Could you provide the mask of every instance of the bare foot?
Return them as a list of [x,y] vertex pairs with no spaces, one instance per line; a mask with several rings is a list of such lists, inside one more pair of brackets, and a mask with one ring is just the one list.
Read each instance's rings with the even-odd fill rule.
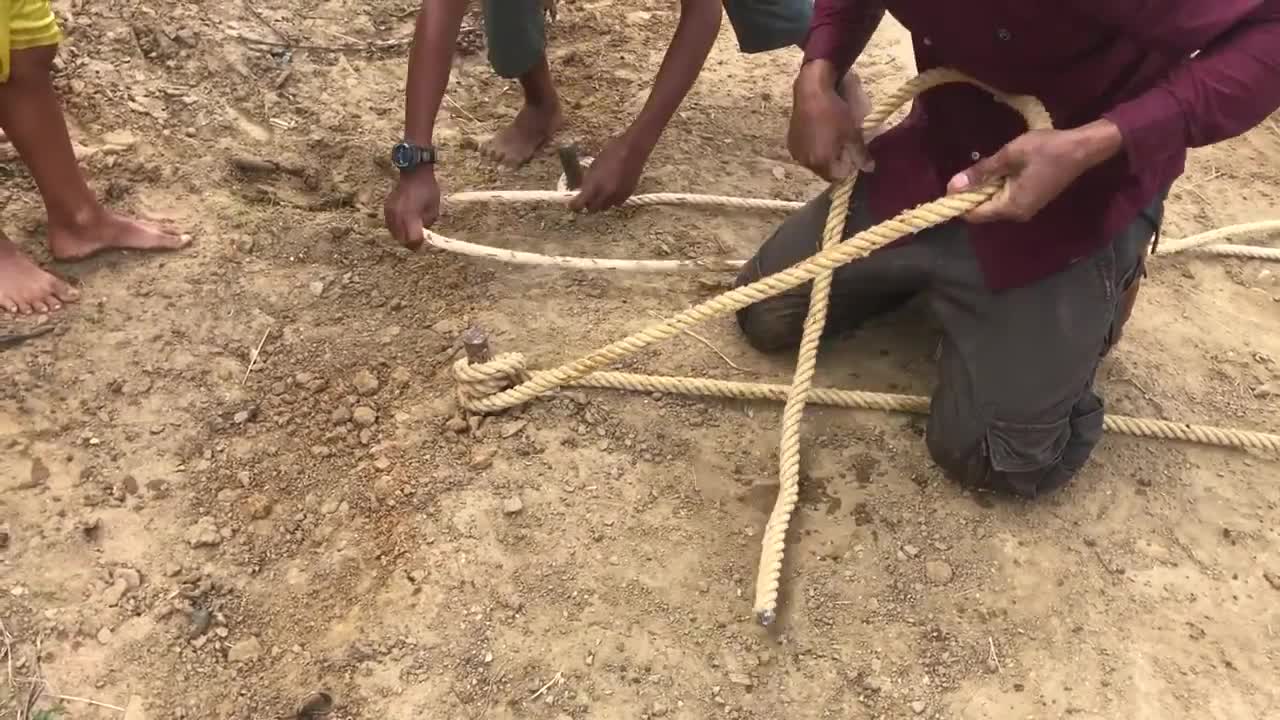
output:
[[563,119],[558,101],[548,106],[534,106],[526,103],[519,112],[511,125],[497,133],[484,147],[484,154],[506,166],[513,168],[518,167],[529,161],[538,150],[550,140],[563,124]]
[[11,313],[30,314],[34,312],[45,313],[62,309],[63,303],[73,302],[79,298],[79,293],[71,286],[40,268],[4,236],[0,234],[0,308]]
[[51,218],[48,233],[48,242],[51,253],[56,259],[66,261],[84,259],[106,250],[134,250],[157,251],[181,249],[190,243],[189,237],[164,228],[126,218],[104,210],[94,222],[63,224],[55,224]]

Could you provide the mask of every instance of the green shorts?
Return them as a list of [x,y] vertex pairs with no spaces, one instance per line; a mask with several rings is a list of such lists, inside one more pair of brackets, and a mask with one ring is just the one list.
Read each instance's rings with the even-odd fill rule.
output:
[[[496,73],[503,78],[517,78],[529,72],[544,55],[546,47],[545,20],[542,0],[482,0],[489,60]],[[738,41],[739,49],[745,53],[766,52],[802,43],[810,22],[813,0],[723,0],[723,4]]]

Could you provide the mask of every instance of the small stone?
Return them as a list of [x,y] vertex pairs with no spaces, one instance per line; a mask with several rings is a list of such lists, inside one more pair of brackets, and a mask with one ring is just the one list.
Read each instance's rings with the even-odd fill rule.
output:
[[254,416],[254,412],[251,410],[243,410],[234,414],[233,419],[234,424],[239,425],[243,425],[249,422]]
[[213,518],[205,516],[186,530],[184,537],[187,543],[194,548],[219,545],[222,541],[222,537]]
[[887,683],[885,679],[875,675],[869,675],[862,680],[862,687],[871,692],[879,693],[885,690]]
[[519,420],[507,424],[503,426],[500,433],[502,438],[507,439],[511,438],[523,431],[528,424],[528,420]]
[[445,425],[445,429],[456,434],[462,434],[468,432],[468,425],[466,421],[459,417],[453,417],[448,420]]
[[371,408],[364,406],[360,406],[355,408],[352,414],[353,420],[357,426],[364,428],[371,427],[376,421],[376,412]]
[[496,453],[496,448],[490,447],[480,447],[473,450],[469,466],[473,470],[481,470],[486,469],[492,466]]
[[910,706],[913,712],[918,715],[924,713],[927,708],[927,702],[917,700],[912,702]]
[[175,563],[168,563],[163,570],[166,577],[176,577],[182,570],[181,566]]
[[125,708],[123,716],[120,720],[147,720],[143,700],[138,696],[132,696]]
[[330,418],[331,423],[335,425],[342,425],[352,420],[353,415],[352,410],[344,406],[340,406],[332,411]]
[[1276,590],[1280,590],[1280,573],[1268,571],[1264,571],[1263,575],[1267,582]]
[[776,180],[782,181],[786,179],[786,172],[784,168],[780,166],[774,166],[772,169],[772,173]]
[[1254,389],[1253,393],[1255,397],[1262,398],[1267,398],[1280,397],[1280,380],[1274,380],[1261,385]]
[[654,702],[651,708],[650,713],[651,716],[657,718],[663,717],[667,715],[669,711],[669,706],[660,700]]
[[754,683],[751,677],[745,673],[737,672],[732,672],[728,674],[728,678],[731,683],[744,687],[752,687]]
[[110,607],[117,607],[129,589],[127,584],[124,580],[118,579],[104,591],[102,597],[104,602]]
[[513,496],[504,501],[503,506],[503,513],[509,515],[514,515],[520,513],[524,508],[522,500],[517,496]]
[[311,294],[317,297],[322,297],[326,288],[326,284],[323,281],[317,280],[310,283],[308,287]]
[[954,576],[953,568],[947,562],[935,560],[926,563],[926,576],[930,582],[936,585],[944,585],[950,583]]
[[106,627],[102,627],[98,632],[96,637],[99,643],[103,645],[109,644],[113,638],[113,634],[110,628]]
[[393,498],[396,488],[395,482],[390,476],[384,475],[374,482],[373,489],[374,495],[381,500],[385,501]]
[[102,142],[106,145],[113,146],[118,149],[127,149],[132,147],[137,144],[138,140],[136,135],[128,130],[116,130],[105,133],[101,138]]
[[253,520],[261,520],[269,517],[272,510],[272,504],[265,496],[256,494],[246,499],[244,506],[246,514]]
[[322,504],[321,513],[326,515],[330,515],[338,511],[340,504],[339,500],[331,499]]
[[142,579],[140,574],[137,570],[130,568],[120,568],[115,571],[114,576],[117,581],[124,581],[129,590],[135,590],[141,587]]
[[378,457],[372,462],[376,470],[383,471],[388,470],[392,465],[391,460],[385,457]]
[[908,544],[903,546],[902,550],[908,557],[913,558],[917,557],[920,551],[916,546]]
[[235,244],[237,251],[243,254],[248,254],[253,251],[255,244],[255,239],[250,236],[241,236],[236,240]]
[[206,634],[212,623],[212,615],[207,609],[201,608],[197,608],[191,612],[190,619],[191,624],[188,630],[188,638],[196,638]]
[[259,641],[255,638],[250,638],[234,644],[228,651],[227,656],[228,662],[237,663],[251,662],[259,658],[263,654],[263,649]]
[[152,387],[152,379],[146,376],[141,376],[125,382],[120,391],[127,396],[137,396],[147,393]]
[[392,370],[390,377],[391,383],[394,385],[405,385],[412,379],[412,373],[407,367],[399,366]]
[[380,384],[377,378],[369,370],[362,370],[357,372],[353,379],[353,384],[357,392],[362,396],[372,396],[379,390]]

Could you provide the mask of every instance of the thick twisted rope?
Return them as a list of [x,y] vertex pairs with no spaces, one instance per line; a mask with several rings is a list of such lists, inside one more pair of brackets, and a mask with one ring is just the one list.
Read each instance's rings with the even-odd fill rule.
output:
[[[741,400],[786,401],[791,385],[718,380],[714,379],[601,371],[564,385],[570,387],[725,398]],[[1108,414],[1103,417],[1106,432],[1134,437],[1184,442],[1225,448],[1280,452],[1280,435],[1153,419]],[[483,398],[504,387],[529,377],[523,355],[516,353],[504,353],[483,364],[468,364],[465,359],[459,360],[452,369],[465,405],[470,408],[472,399]],[[808,402],[819,405],[852,409],[929,415],[930,399],[923,396],[823,388],[811,388]]]
[[[851,178],[833,186],[831,206],[820,252],[796,265],[710,299],[552,370],[528,371],[520,354],[507,354],[473,365],[462,359],[453,367],[463,406],[473,412],[494,412],[522,404],[565,385],[734,397],[785,399],[780,447],[780,493],[765,530],[756,589],[755,612],[763,624],[774,620],[787,528],[798,497],[799,429],[806,401],[849,407],[928,413],[927,398],[811,388],[818,342],[825,325],[831,271],[902,237],[957,218],[989,200],[1000,188],[996,182],[920,205],[841,242],[853,182]],[[809,315],[806,319],[795,375],[790,387],[596,371],[704,321],[730,313],[813,280]],[[1196,442],[1229,447],[1280,450],[1280,436],[1122,416],[1107,416],[1106,430],[1135,436]],[[872,130],[917,94],[946,83],[967,82],[979,85],[1019,112],[1031,129],[1052,127],[1047,113],[1035,98],[1007,96],[950,70],[933,70],[920,75],[872,110],[863,127]],[[673,197],[694,197],[688,204],[720,203],[724,197],[655,195],[670,204]],[[463,194],[464,201],[493,200],[503,197],[492,193]],[[1183,250],[1220,239],[1199,237],[1181,241]],[[565,193],[539,193],[536,201],[563,200]],[[765,207],[739,204],[732,207]],[[641,200],[637,205],[658,203]]]

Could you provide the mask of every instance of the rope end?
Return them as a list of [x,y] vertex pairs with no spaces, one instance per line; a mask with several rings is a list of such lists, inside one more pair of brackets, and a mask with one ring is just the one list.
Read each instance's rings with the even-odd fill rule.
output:
[[776,612],[772,609],[758,610],[756,614],[758,620],[762,626],[767,627],[771,625],[776,619]]

